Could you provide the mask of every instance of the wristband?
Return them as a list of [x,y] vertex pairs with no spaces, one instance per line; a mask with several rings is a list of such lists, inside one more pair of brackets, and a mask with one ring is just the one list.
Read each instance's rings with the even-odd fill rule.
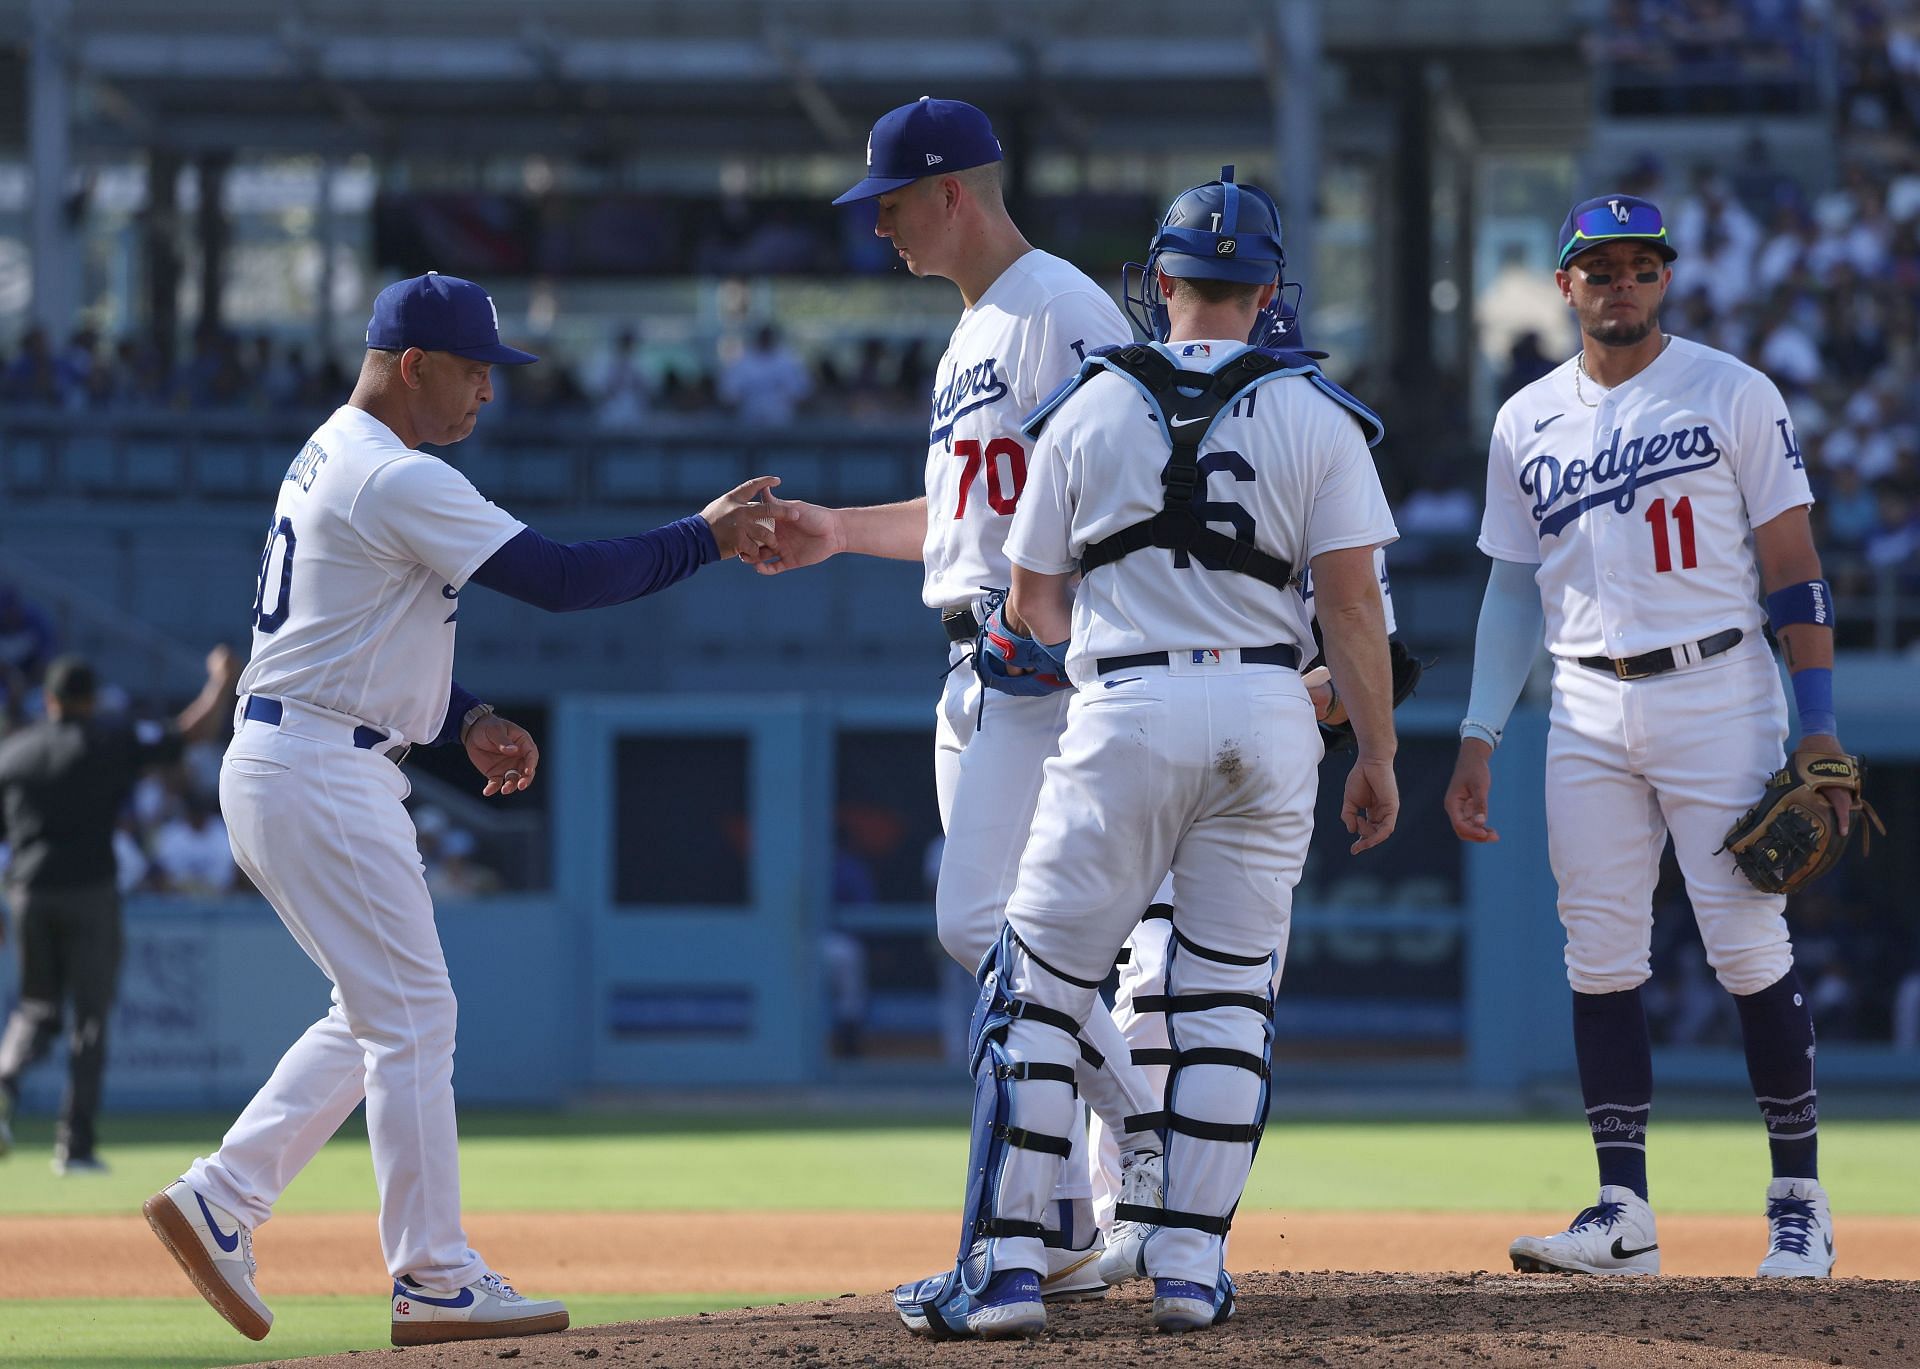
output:
[[1801,582],[1778,589],[1765,597],[1770,624],[1777,630],[1796,624],[1807,624],[1831,628],[1834,622],[1832,595],[1828,582],[1821,579]]
[[1484,741],[1492,748],[1497,749],[1500,741],[1500,734],[1484,724],[1476,721],[1468,720],[1462,722],[1459,727],[1459,738],[1464,741],[1470,737]]
[[1792,674],[1792,682],[1803,735],[1837,735],[1837,721],[1833,703],[1832,668],[1811,667]]

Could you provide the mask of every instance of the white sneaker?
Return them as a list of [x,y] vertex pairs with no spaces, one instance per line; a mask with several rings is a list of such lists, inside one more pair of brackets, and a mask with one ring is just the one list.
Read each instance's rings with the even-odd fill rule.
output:
[[143,1211],[152,1229],[209,1304],[240,1333],[255,1341],[266,1338],[274,1318],[254,1288],[255,1263],[251,1231],[225,1209],[202,1198],[181,1179],[145,1201]]
[[1106,1248],[1102,1235],[1095,1229],[1091,1244],[1076,1250],[1048,1248],[1044,1251],[1048,1266],[1041,1276],[1040,1290],[1043,1300],[1050,1302],[1073,1302],[1094,1300],[1105,1296],[1109,1286],[1100,1274],[1099,1265]]
[[[1151,1223],[1115,1218],[1107,1235],[1105,1252],[1098,1264],[1099,1275],[1109,1286],[1147,1276],[1144,1260],[1144,1249],[1147,1239],[1158,1227]],[[1159,1208],[1164,1206],[1164,1156],[1156,1152],[1136,1151],[1122,1156],[1119,1190],[1116,1200],[1116,1211],[1120,1204]]]
[[558,1300],[531,1300],[517,1293],[500,1275],[490,1272],[477,1281],[451,1293],[430,1291],[404,1277],[395,1281],[392,1298],[391,1342],[398,1347],[464,1340],[531,1335],[566,1330],[571,1322],[566,1307]]
[[1515,1269],[1525,1272],[1650,1275],[1659,1273],[1659,1258],[1654,1216],[1647,1202],[1625,1186],[1602,1186],[1596,1205],[1580,1212],[1565,1231],[1542,1237],[1523,1236],[1512,1242],[1509,1253]]
[[1775,1178],[1768,1187],[1766,1212],[1770,1227],[1769,1250],[1758,1269],[1759,1277],[1786,1278],[1829,1278],[1835,1262],[1832,1220],[1826,1193],[1816,1180],[1797,1178]]

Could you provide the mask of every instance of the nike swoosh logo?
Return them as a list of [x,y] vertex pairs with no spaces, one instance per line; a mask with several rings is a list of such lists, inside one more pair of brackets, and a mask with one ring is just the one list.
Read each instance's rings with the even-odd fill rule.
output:
[[1182,429],[1198,425],[1203,425],[1210,420],[1204,418],[1189,418],[1185,419],[1168,419],[1170,428]]
[[1137,681],[1141,677],[1125,677],[1125,678],[1107,681],[1103,682],[1105,688],[1110,689],[1120,685]]
[[1642,1248],[1630,1249],[1624,1247],[1623,1239],[1616,1237],[1611,1248],[1612,1256],[1617,1259],[1626,1259],[1655,1251],[1659,1248],[1657,1243]]
[[237,1249],[240,1241],[240,1234],[238,1228],[230,1235],[221,1231],[203,1197],[196,1193],[196,1197],[209,1230],[220,1249],[230,1254]]
[[1046,1277],[1041,1284],[1043,1291],[1050,1285],[1060,1283],[1096,1260],[1104,1251],[1097,1249],[1090,1252],[1084,1257]]
[[437,1298],[395,1282],[393,1296],[397,1298],[405,1298],[425,1305],[450,1309],[461,1309],[471,1306],[476,1299],[473,1290],[470,1286],[461,1289],[458,1295],[450,1298]]
[[1563,416],[1563,412],[1545,419],[1536,421],[1533,426],[1534,431],[1537,433],[1541,432],[1544,428]]

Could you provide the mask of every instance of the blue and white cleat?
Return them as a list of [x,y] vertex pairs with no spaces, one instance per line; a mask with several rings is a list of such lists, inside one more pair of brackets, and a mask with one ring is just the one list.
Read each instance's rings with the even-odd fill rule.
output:
[[1230,1275],[1223,1270],[1217,1285],[1212,1290],[1203,1284],[1180,1279],[1156,1278],[1153,1317],[1154,1325],[1162,1331],[1183,1332],[1205,1329],[1227,1322],[1235,1313],[1234,1285]]
[[896,1311],[909,1331],[934,1339],[978,1338],[988,1340],[1035,1336],[1046,1328],[1046,1312],[1037,1271],[1013,1269],[995,1274],[978,1294],[969,1293],[961,1284],[956,1270],[897,1287],[893,1294]]

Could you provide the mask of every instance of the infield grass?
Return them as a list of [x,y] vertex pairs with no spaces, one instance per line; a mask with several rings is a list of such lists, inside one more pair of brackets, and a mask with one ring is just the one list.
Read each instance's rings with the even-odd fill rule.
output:
[[[462,1117],[463,1194],[469,1211],[944,1210],[958,1200],[967,1139],[961,1122],[861,1122],[477,1114]],[[1306,1122],[1276,1117],[1267,1132],[1244,1203],[1247,1208],[1301,1211],[1560,1211],[1589,1201],[1595,1180],[1592,1154],[1578,1114],[1559,1120]],[[113,1168],[109,1175],[55,1179],[44,1166],[50,1139],[45,1123],[23,1118],[14,1157],[0,1165],[0,1214],[137,1213],[141,1201],[216,1144],[227,1118],[112,1118],[101,1151]],[[1753,1211],[1770,1171],[1759,1117],[1736,1121],[1658,1120],[1649,1134],[1651,1183],[1662,1212],[1737,1214]],[[1821,1130],[1821,1175],[1838,1208],[1865,1215],[1920,1215],[1920,1188],[1912,1158],[1920,1152],[1920,1120],[1831,1121]],[[375,1193],[366,1142],[355,1122],[329,1145],[284,1196],[283,1212],[371,1211]]]
[[[266,1341],[255,1343],[238,1336],[197,1298],[0,1302],[0,1366],[40,1369],[177,1369],[246,1364],[355,1350],[390,1350],[388,1306],[381,1298],[276,1297],[277,1325]],[[779,1301],[762,1294],[751,1298],[718,1294],[702,1297],[570,1294],[566,1299],[574,1326],[602,1325]]]

